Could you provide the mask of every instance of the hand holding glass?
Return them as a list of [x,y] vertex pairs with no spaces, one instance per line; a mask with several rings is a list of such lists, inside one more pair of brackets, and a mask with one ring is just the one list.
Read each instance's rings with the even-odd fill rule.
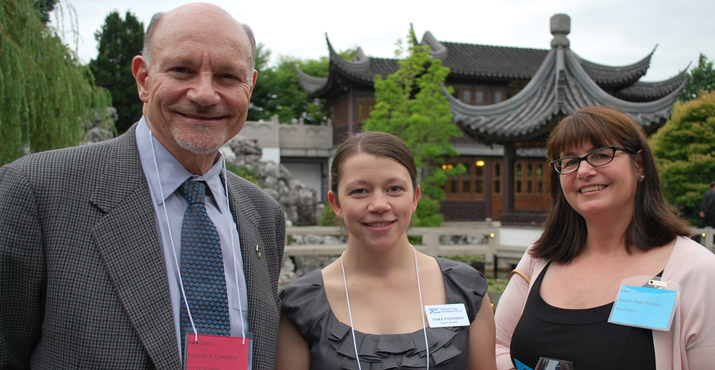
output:
[[550,358],[541,357],[538,361],[534,370],[574,370],[573,363],[569,361]]

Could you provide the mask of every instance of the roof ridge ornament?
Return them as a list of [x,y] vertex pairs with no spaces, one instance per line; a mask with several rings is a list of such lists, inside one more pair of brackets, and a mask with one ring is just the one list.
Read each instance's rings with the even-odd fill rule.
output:
[[445,60],[447,57],[448,51],[444,44],[439,41],[428,29],[424,34],[422,40],[421,45],[429,45],[431,49],[429,53],[431,57],[438,59]]
[[570,44],[569,40],[567,36],[570,32],[570,25],[571,21],[569,15],[562,13],[557,13],[551,17],[550,22],[551,30],[551,34],[554,36],[551,42],[551,47],[553,48],[560,47],[569,48]]
[[353,59],[353,61],[357,61],[355,62],[366,60],[368,59],[362,48],[363,47],[358,47],[355,52]]

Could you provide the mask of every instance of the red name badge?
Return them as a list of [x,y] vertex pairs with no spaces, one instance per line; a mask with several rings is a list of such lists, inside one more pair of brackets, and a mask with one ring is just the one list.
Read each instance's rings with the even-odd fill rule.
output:
[[246,370],[250,369],[251,346],[250,338],[244,338],[223,336],[203,335],[195,335],[192,333],[187,335],[186,342],[185,369],[190,370],[202,370],[206,369],[219,370]]

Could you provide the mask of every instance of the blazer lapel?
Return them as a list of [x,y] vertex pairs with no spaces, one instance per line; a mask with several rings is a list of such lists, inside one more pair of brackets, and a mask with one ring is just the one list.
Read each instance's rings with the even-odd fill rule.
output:
[[146,182],[137,151],[133,126],[125,135],[116,139],[114,162],[107,164],[103,180],[92,195],[92,203],[105,212],[105,216],[95,225],[94,236],[110,277],[115,286],[123,306],[148,354],[157,368],[177,368],[182,365],[177,344],[172,309],[162,251],[160,245],[155,217],[148,186]]

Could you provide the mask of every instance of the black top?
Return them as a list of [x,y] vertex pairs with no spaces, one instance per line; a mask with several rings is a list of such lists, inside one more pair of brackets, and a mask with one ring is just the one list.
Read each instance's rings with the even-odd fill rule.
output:
[[655,355],[651,330],[608,323],[608,319],[613,303],[586,309],[563,309],[552,306],[545,302],[540,294],[540,287],[545,273],[550,265],[547,265],[538,277],[530,291],[522,316],[513,333],[510,349],[512,361],[517,360],[533,369],[540,356],[572,361],[576,370],[604,369],[655,370]]
[[[337,319],[331,311],[324,289],[321,271],[315,270],[292,282],[281,291],[282,310],[308,344],[310,352],[310,369],[358,369],[350,327]],[[422,329],[411,333],[383,335],[365,334],[355,330],[356,339],[362,370],[388,369],[392,370],[405,369],[424,369],[426,365],[426,357],[424,333]],[[487,291],[487,281],[479,271],[466,264],[441,258],[437,258],[443,277],[446,293],[446,304],[464,303],[469,321],[473,322],[481,306],[483,297]],[[469,360],[469,325],[459,327],[427,328],[427,334],[430,351],[430,369],[459,370],[468,368]]]

